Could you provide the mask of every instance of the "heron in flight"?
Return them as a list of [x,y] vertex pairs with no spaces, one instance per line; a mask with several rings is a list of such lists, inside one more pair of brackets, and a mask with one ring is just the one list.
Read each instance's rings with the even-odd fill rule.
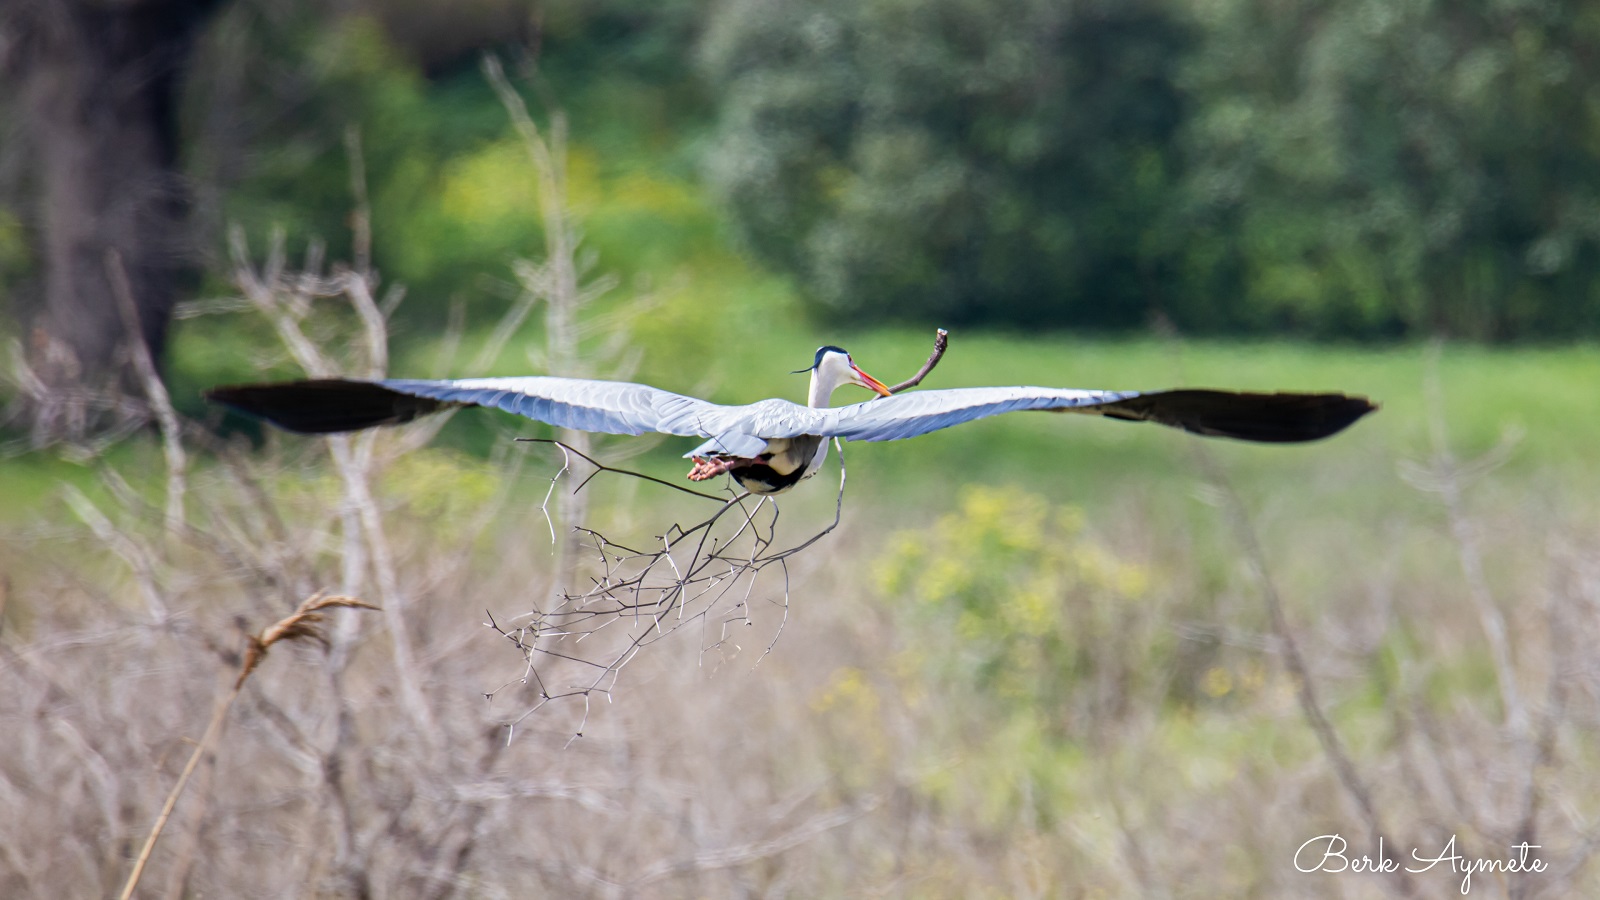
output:
[[[329,379],[221,387],[206,392],[206,398],[298,433],[334,433],[402,423],[449,407],[492,407],[558,427],[591,432],[633,435],[651,432],[706,439],[686,455],[694,462],[687,478],[699,482],[726,473],[754,495],[781,494],[820,470],[829,440],[886,441],[914,437],[962,423],[1012,411],[1039,410],[1093,414],[1128,421],[1150,421],[1202,435],[1275,443],[1312,441],[1335,434],[1376,408],[1367,398],[1336,393],[1255,393],[1197,389],[1145,392],[1022,387],[978,387],[896,393],[862,370],[839,346],[819,348],[810,369],[807,406],[773,398],[742,406],[725,406],[640,384],[543,376],[434,380],[388,379],[374,381]],[[828,407],[835,390],[846,385],[865,387],[883,396],[844,407]]]

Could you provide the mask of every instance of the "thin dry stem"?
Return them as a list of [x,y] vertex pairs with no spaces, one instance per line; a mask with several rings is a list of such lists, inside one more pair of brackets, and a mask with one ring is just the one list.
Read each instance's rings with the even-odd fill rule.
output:
[[105,265],[124,326],[131,337],[129,341],[133,362],[159,427],[167,470],[165,523],[170,537],[184,527],[184,501],[186,490],[187,457],[183,447],[180,423],[148,347],[140,337],[136,302],[119,251],[110,250]]
[[[1437,373],[1441,346],[1436,342],[1429,350],[1426,383],[1429,430],[1433,449],[1432,482],[1444,503],[1468,594],[1488,644],[1504,709],[1505,723],[1515,739],[1524,744],[1531,740],[1531,721],[1516,672],[1505,619],[1494,599],[1488,584],[1475,527],[1465,510],[1462,473],[1451,447],[1443,410],[1443,390]],[[1503,443],[1503,452],[1494,454],[1503,462],[1517,439],[1509,436]]]
[[316,627],[323,619],[322,611],[332,608],[378,609],[353,597],[314,594],[301,603],[293,613],[256,635],[248,636],[246,649],[239,673],[231,689],[219,699],[205,731],[195,747],[167,798],[149,833],[119,896],[121,900],[129,900],[137,887],[156,844],[179,799],[200,761],[211,749],[220,733],[227,714],[249,676],[254,672],[270,648],[281,641],[309,639],[325,642]]
[[[1196,438],[1190,442],[1198,465],[1223,499],[1223,508],[1262,594],[1284,663],[1294,681],[1297,702],[1333,770],[1340,786],[1357,809],[1367,828],[1372,847],[1383,846],[1388,854],[1404,842],[1386,839],[1390,834],[1373,800],[1371,791],[1350,757],[1341,738],[1325,713],[1316,682],[1300,650],[1255,528],[1241,498],[1221,468]],[[1417,889],[1402,865],[1385,882],[1403,896],[1414,896]]]

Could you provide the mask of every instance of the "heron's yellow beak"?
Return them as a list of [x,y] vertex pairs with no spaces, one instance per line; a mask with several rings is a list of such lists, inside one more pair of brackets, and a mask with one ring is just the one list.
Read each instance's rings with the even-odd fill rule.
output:
[[881,382],[852,363],[851,370],[856,377],[853,383],[872,390],[885,397],[893,395],[890,389]]

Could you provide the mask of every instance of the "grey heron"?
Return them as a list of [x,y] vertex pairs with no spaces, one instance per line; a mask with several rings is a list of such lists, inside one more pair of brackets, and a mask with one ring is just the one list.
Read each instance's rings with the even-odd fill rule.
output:
[[[684,456],[695,462],[687,477],[698,482],[726,473],[754,495],[783,493],[818,471],[826,457],[828,441],[835,438],[870,442],[904,439],[1005,412],[1035,410],[1093,414],[1121,420],[1150,421],[1202,435],[1272,443],[1306,442],[1334,435],[1376,408],[1367,398],[1336,393],[1256,393],[1201,389],[1180,389],[1149,392],[1062,389],[1039,387],[976,387],[896,393],[858,367],[847,352],[833,345],[818,348],[811,368],[807,406],[773,398],[742,406],[725,406],[640,384],[543,376],[425,380],[405,379],[363,380],[327,379],[221,387],[206,392],[206,398],[295,432],[314,434],[343,432],[401,423],[450,407],[489,406],[557,427],[593,432],[632,435],[653,432],[706,439]],[[835,390],[848,384],[864,387],[883,396],[844,407],[828,407]]]

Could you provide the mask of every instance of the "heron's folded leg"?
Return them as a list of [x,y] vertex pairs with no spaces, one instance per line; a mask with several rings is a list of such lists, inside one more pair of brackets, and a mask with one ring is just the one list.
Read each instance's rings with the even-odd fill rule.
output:
[[749,462],[736,457],[714,457],[708,458],[696,456],[692,457],[694,465],[687,476],[689,480],[698,482],[712,479],[727,472],[739,464]]

